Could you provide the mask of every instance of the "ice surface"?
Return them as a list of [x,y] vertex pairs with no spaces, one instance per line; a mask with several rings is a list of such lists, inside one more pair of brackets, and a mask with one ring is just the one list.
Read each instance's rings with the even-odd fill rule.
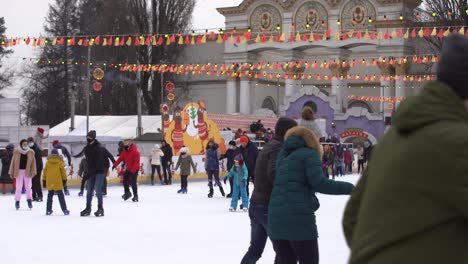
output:
[[[140,203],[122,201],[123,188],[119,186],[108,187],[108,196],[104,199],[105,217],[101,218],[91,217],[83,218],[78,215],[85,206],[85,197],[77,197],[78,189],[71,189],[72,196],[66,197],[67,204],[71,212],[71,216],[63,216],[57,198],[54,196],[54,215],[45,217],[45,203],[35,203],[32,211],[28,210],[24,196],[19,211],[14,210],[14,198],[10,195],[0,195],[0,258],[2,262],[12,264],[97,263],[127,264],[132,263],[171,263],[238,264],[249,246],[250,228],[248,213],[241,212],[229,213],[230,199],[222,198],[216,188],[214,199],[207,199],[208,188],[206,182],[189,182],[189,192],[186,196],[175,193],[179,188],[178,182],[171,186],[158,186],[139,185]],[[317,213],[319,233],[320,264],[345,264],[349,254],[343,235],[341,224],[342,214],[348,196],[333,196],[319,195],[321,206]],[[274,252],[269,241],[263,256],[258,263],[273,263]],[[347,176],[344,180],[355,183],[358,176]],[[93,200],[93,213],[96,209],[96,200]],[[228,192],[230,186],[225,186]]]

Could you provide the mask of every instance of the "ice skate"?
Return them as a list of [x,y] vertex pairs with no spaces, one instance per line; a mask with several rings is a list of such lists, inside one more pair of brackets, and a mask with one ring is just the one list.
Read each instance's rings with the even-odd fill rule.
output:
[[90,207],[86,207],[86,209],[81,212],[80,215],[80,216],[85,217],[90,215],[91,213],[91,209]]
[[46,215],[50,216],[48,215],[52,215],[53,211],[51,210],[49,211],[48,212],[47,210]]
[[234,212],[237,210],[235,208],[231,207],[229,209],[230,212]]
[[32,200],[27,200],[28,208],[31,209],[33,208]]
[[185,189],[181,189],[176,192],[179,194],[183,193],[183,190]]
[[64,191],[64,193],[66,196],[70,196],[70,193],[67,187]]
[[131,200],[134,202],[139,202],[138,195],[134,195],[133,199]]
[[212,198],[213,196],[213,192],[211,189],[210,192],[208,194],[208,198]]
[[187,194],[188,191],[185,187],[182,191],[182,194]]
[[132,197],[132,194],[131,193],[127,193],[122,196],[122,197],[124,201],[126,201]]
[[248,208],[246,207],[244,207],[243,210],[244,212],[248,212]]
[[17,201],[16,200],[15,205],[16,210],[19,210],[20,208],[20,203],[21,202]]
[[102,207],[101,207],[93,214],[97,217],[103,217],[104,215],[104,211]]
[[82,197],[83,195],[83,191],[80,191],[78,194],[79,197]]
[[69,210],[63,210],[64,215],[67,216],[71,213],[70,212]]

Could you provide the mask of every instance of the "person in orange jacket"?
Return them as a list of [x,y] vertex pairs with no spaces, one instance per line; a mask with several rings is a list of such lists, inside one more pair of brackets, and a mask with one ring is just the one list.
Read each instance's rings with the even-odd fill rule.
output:
[[136,145],[134,144],[132,139],[127,139],[123,141],[125,146],[123,151],[117,161],[113,165],[113,169],[119,165],[124,160],[126,164],[126,169],[123,182],[124,186],[124,195],[121,197],[126,201],[132,197],[129,186],[131,185],[133,193],[133,197],[132,202],[138,202],[139,200],[138,194],[137,183],[138,172],[140,168],[140,153]]

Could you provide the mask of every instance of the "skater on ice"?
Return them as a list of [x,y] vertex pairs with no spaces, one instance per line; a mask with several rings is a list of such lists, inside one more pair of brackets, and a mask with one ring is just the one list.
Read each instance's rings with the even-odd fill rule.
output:
[[[260,153],[256,162],[256,167],[254,187],[250,201],[249,214],[251,230],[250,245],[240,264],[255,264],[262,256],[268,237],[267,231],[268,223],[268,211],[270,198],[276,174],[276,167],[277,157],[283,146],[284,140],[284,136],[287,130],[297,126],[297,122],[290,118],[280,117],[275,126],[275,134],[271,141],[265,145]],[[275,258],[275,264],[279,264],[279,259]]]
[[[238,153],[238,149],[235,141],[230,141],[228,144],[228,149],[225,154],[221,156],[222,159],[226,159],[226,171],[229,172],[233,166],[234,164],[234,158]],[[235,180],[231,177],[232,178],[229,178],[230,189],[230,193],[226,195],[227,198],[231,198],[232,197],[233,187],[233,180]]]
[[246,190],[246,182],[248,179],[248,173],[247,168],[242,157],[239,153],[234,159],[234,165],[224,179],[224,183],[226,183],[227,179],[233,178],[233,189],[231,201],[231,205],[229,209],[232,213],[237,210],[238,198],[240,192],[242,199],[242,207],[245,213],[248,209],[249,202]]
[[366,264],[421,263],[429,264],[452,263],[468,263],[468,162],[468,38],[457,34],[452,34],[444,40],[437,70],[437,81],[427,83],[419,94],[404,101],[393,116],[393,125],[380,141],[373,153],[369,163],[357,185],[346,207],[343,220],[344,233],[351,251],[350,264]]
[[253,143],[250,140],[247,136],[242,136],[240,139],[240,144],[239,151],[242,155],[246,165],[249,172],[248,180],[246,185],[246,189],[248,196],[249,194],[249,181],[254,182],[255,174],[255,169],[257,157],[259,152],[257,146]]
[[22,192],[23,186],[26,191],[26,197],[29,210],[33,208],[32,201],[32,178],[36,176],[37,172],[36,169],[36,165],[35,154],[33,150],[29,148],[28,143],[26,139],[21,139],[19,147],[14,150],[12,160],[10,165],[9,172],[9,176],[16,179],[15,198],[15,208],[20,210],[20,203]]
[[270,201],[268,215],[268,234],[272,240],[274,248],[280,259],[280,263],[319,264],[318,235],[315,213],[320,207],[316,192],[331,195],[346,195],[351,193],[354,187],[351,183],[334,181],[326,178],[323,174],[321,161],[322,149],[316,137],[311,130],[303,127],[295,127],[286,132],[284,145],[278,157],[278,162],[276,166],[276,175]]
[[11,162],[13,157],[14,145],[12,144],[8,144],[5,149],[6,151],[4,155],[1,159],[2,167],[0,177],[0,181],[2,192],[4,195],[6,192],[6,184],[12,184],[12,187],[11,194],[14,194],[14,184],[12,179],[9,174],[9,170]]
[[159,144],[155,144],[151,152],[150,160],[152,173],[151,171],[151,185],[154,185],[154,177],[155,171],[158,173],[159,181],[162,186],[164,183],[161,173],[161,158],[164,157],[164,153],[161,149]]
[[188,178],[191,174],[190,168],[191,169],[192,168],[195,174],[197,170],[196,166],[193,161],[192,156],[188,153],[188,149],[185,147],[180,148],[180,153],[175,169],[176,172],[180,167],[181,187],[182,188],[178,191],[179,195],[180,193],[185,194],[189,191],[187,189],[188,187]]
[[[58,155],[62,157],[64,161],[64,164],[66,169],[66,171],[69,167],[72,171],[73,167],[71,160],[71,155],[68,149],[59,142],[59,140],[54,140],[52,145],[54,149],[57,149],[58,151]],[[70,195],[70,193],[66,184],[64,187],[64,192],[66,196]]]
[[35,155],[37,174],[32,180],[32,189],[33,201],[38,202],[42,202],[43,200],[43,195],[41,183],[41,178],[43,167],[42,153],[41,149],[37,146],[32,137],[28,138],[28,146],[34,151]]
[[59,200],[60,206],[64,215],[69,215],[70,213],[67,207],[63,190],[67,180],[67,177],[65,169],[62,158],[58,154],[58,149],[53,149],[51,153],[48,157],[44,170],[43,181],[43,187],[47,189],[48,193],[46,209],[46,215],[51,215],[53,212],[52,208],[54,195],[57,194]]
[[83,196],[84,192],[85,185],[89,178],[88,173],[87,162],[86,157],[83,157],[79,165],[78,176],[81,177],[81,184],[80,191],[78,194],[80,197]]
[[[139,201],[137,181],[139,169],[140,169],[140,153],[137,148],[136,144],[134,144],[132,139],[125,139],[124,142],[125,147],[118,160],[113,163],[113,168],[117,167],[122,161],[125,161],[125,171],[123,185],[124,183],[124,193],[122,197],[125,201],[131,198],[134,203]],[[130,185],[133,193],[133,199],[130,191]]]
[[162,143],[162,147],[161,150],[163,151],[163,155],[161,158],[162,167],[164,178],[164,184],[167,185],[171,185],[172,183],[172,169],[171,167],[172,163],[173,151],[171,145],[169,144],[164,140]]
[[214,139],[210,139],[207,145],[205,155],[205,170],[208,176],[208,183],[209,189],[208,198],[212,198],[214,193],[213,184],[219,187],[220,194],[224,197],[225,195],[224,190],[220,181],[219,174],[220,171],[219,166],[220,166],[219,161],[221,156],[218,144],[215,143]]

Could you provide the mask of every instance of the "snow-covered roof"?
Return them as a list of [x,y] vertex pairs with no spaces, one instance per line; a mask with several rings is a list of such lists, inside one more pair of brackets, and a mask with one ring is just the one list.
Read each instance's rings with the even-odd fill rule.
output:
[[[89,116],[89,126],[90,130],[96,130],[98,138],[103,136],[107,136],[125,138],[137,138],[137,132],[138,116]],[[86,116],[75,116],[75,130],[69,133],[70,119],[68,119],[54,127],[50,129],[50,134],[52,137],[56,137],[68,135],[73,136],[86,136]],[[161,127],[161,116],[142,116],[143,133],[156,133]]]

